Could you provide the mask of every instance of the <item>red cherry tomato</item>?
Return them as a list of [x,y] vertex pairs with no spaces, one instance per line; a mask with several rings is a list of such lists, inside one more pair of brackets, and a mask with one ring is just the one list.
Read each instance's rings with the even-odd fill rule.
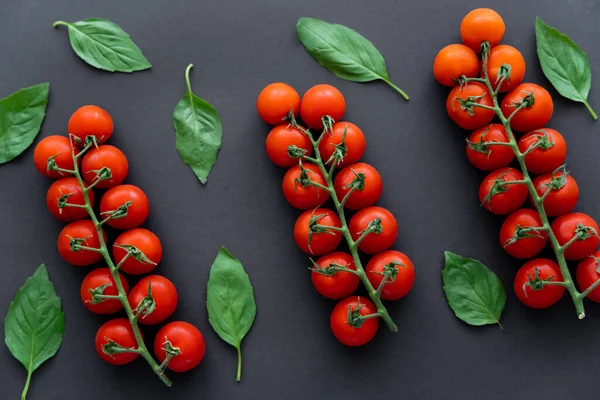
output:
[[302,213],[295,222],[294,229],[294,237],[296,242],[300,249],[309,254],[318,256],[332,252],[337,248],[342,239],[342,235],[340,231],[324,228],[322,226],[341,228],[341,222],[339,218],[333,211],[323,208],[318,208],[314,210],[308,210]]
[[357,288],[360,281],[357,275],[343,271],[335,270],[336,267],[342,267],[352,270],[356,270],[352,256],[343,252],[333,252],[318,259],[311,275],[313,284],[317,291],[325,297],[332,299],[342,299],[352,294]]
[[167,354],[163,348],[168,341],[172,347],[179,350],[179,354],[172,358],[166,366],[171,370],[177,372],[185,372],[190,370],[197,366],[203,359],[205,352],[205,344],[203,336],[199,330],[193,325],[189,323],[181,321],[174,321],[163,326],[159,331],[156,336],[154,344],[154,351],[160,363],[166,360]]
[[110,364],[117,365],[125,365],[135,360],[139,355],[138,353],[130,352],[110,355],[106,353],[105,348],[110,342],[114,342],[124,348],[129,348],[138,349],[137,342],[133,330],[127,318],[118,318],[106,322],[98,329],[95,339],[95,347],[98,354],[103,360]]
[[472,106],[472,111],[463,107],[461,101],[469,99],[474,102],[491,107],[493,106],[493,101],[485,85],[477,82],[473,82],[463,86],[458,85],[453,88],[449,94],[446,103],[446,109],[449,116],[459,127],[469,130],[474,130],[490,123],[495,114],[493,110],[486,109],[475,106]]
[[435,57],[433,65],[433,70],[434,76],[438,82],[446,86],[454,86],[459,78],[463,75],[470,78],[477,77],[479,72],[479,61],[475,52],[468,47],[461,44],[450,44],[443,48]]
[[557,302],[564,295],[565,287],[558,285],[543,285],[541,281],[559,282],[563,280],[559,265],[550,260],[539,258],[530,261],[523,265],[517,272],[514,283],[514,289],[517,296],[522,303],[530,307],[539,309],[549,307]]
[[[61,204],[65,204],[85,205],[84,195],[77,179],[73,177],[58,179],[50,187],[47,193],[46,200],[47,206],[50,212],[58,219],[65,222],[69,222],[83,219],[88,217],[88,213],[86,209],[66,206],[60,207]],[[95,201],[95,196],[93,190],[88,190],[88,198],[93,208]]]
[[374,256],[368,263],[366,269],[367,277],[375,289],[380,286],[387,270],[389,275],[381,291],[381,299],[390,301],[397,300],[407,295],[410,291],[414,283],[415,275],[414,267],[410,259],[404,254],[398,251],[392,250],[388,250]]
[[[98,294],[109,296],[115,296],[119,294],[116,285],[109,268],[97,268],[86,275],[82,283],[80,290],[81,300],[87,309],[94,313],[104,315],[116,313],[124,307],[120,301],[115,299],[105,300],[94,305],[92,301],[93,297],[91,292],[104,285],[108,285],[102,290],[97,290]],[[124,290],[125,294],[129,293],[129,285],[126,279],[119,272],[119,277]]]
[[310,184],[309,181],[325,186],[328,186],[318,166],[308,163],[303,163],[302,168],[298,165],[290,168],[284,176],[282,184],[282,188],[284,196],[289,203],[294,207],[303,210],[316,208],[326,202],[330,195],[325,191]]
[[81,169],[83,177],[90,185],[98,178],[98,174],[104,166],[110,170],[110,179],[103,179],[94,186],[98,188],[107,189],[120,184],[124,181],[128,173],[128,161],[124,154],[116,147],[108,145],[102,145],[91,150],[84,156]]
[[372,223],[378,218],[380,222],[380,232],[372,231],[366,235],[358,245],[359,250],[367,254],[375,254],[388,249],[393,246],[397,236],[398,230],[397,222],[391,212],[384,208],[376,206],[372,206],[363,209],[357,212],[350,220],[349,227],[350,233],[354,241],[357,241]]
[[299,130],[287,124],[281,124],[274,127],[269,133],[266,140],[266,149],[268,156],[272,162],[281,167],[290,167],[298,164],[298,159],[290,157],[288,153],[288,148],[293,145],[305,151],[304,155],[309,156],[313,153],[313,148],[310,139],[303,133]]
[[509,139],[505,128],[500,124],[491,124],[487,126],[482,127],[473,132],[468,138],[466,148],[467,156],[472,165],[481,170],[486,171],[490,171],[507,166],[511,163],[515,156],[511,148],[505,145],[498,145],[493,143],[508,143]]
[[[162,259],[163,250],[159,238],[152,232],[146,229],[140,228],[136,228],[123,233],[114,241],[112,252],[115,263],[119,263],[126,257],[128,253],[127,249],[119,246],[134,246],[133,251],[122,264],[120,270],[132,275],[139,275],[151,272]],[[137,253],[136,248],[141,254]]]
[[[600,251],[596,251],[589,257],[585,258],[579,262],[576,272],[576,280],[580,290],[582,292],[588,289],[593,284],[600,279],[598,258],[600,258]],[[587,298],[595,302],[600,302],[600,287],[597,287],[588,294]]]
[[594,219],[583,213],[574,212],[562,215],[555,219],[551,226],[553,232],[560,245],[563,246],[577,235],[578,238],[568,248],[564,250],[564,255],[567,260],[579,260],[588,256],[597,249],[600,239],[598,238],[599,228]]
[[521,181],[524,179],[523,175],[517,170],[513,168],[503,168],[491,172],[482,182],[479,189],[479,199],[482,206],[494,214],[502,215],[511,213],[521,207],[527,198],[528,194],[528,190],[526,185],[522,183],[508,183]]
[[[37,170],[45,176],[52,179],[57,179],[69,176],[61,172],[48,170],[48,160],[52,158],[58,167],[67,170],[73,170],[74,166],[71,143],[67,137],[54,135],[45,138],[40,141],[36,147],[34,153],[34,163]],[[79,152],[76,149],[76,154]]]
[[370,318],[366,319],[361,322],[361,316],[366,316],[377,312],[376,308],[372,302],[365,298],[357,296],[350,296],[337,304],[332,313],[330,319],[330,326],[335,337],[342,343],[348,346],[360,346],[364,345],[373,339],[377,331],[379,323],[379,318]]
[[[509,77],[503,80],[499,92],[507,92],[513,89],[521,83],[525,74],[526,68],[526,63],[521,53],[514,47],[507,45],[501,45],[491,48],[487,64],[488,77],[494,89],[496,89],[500,79],[500,73],[503,65],[510,65],[510,72]],[[483,62],[482,64],[482,77],[483,75]]]
[[564,164],[566,158],[567,150],[566,142],[563,137],[558,131],[548,128],[544,128],[539,130],[530,132],[522,136],[518,143],[519,150],[525,154],[531,147],[537,143],[536,147],[525,156],[525,162],[528,169],[531,173],[538,174],[548,173],[552,172]]
[[105,218],[116,212],[121,213],[120,208],[129,202],[130,204],[126,210],[126,215],[118,218],[109,219],[106,223],[111,227],[124,230],[134,228],[139,226],[147,219],[149,212],[149,202],[147,197],[141,189],[133,185],[120,185],[112,188],[107,191],[102,198],[100,204],[100,209],[101,215]]
[[546,214],[551,217],[557,216],[571,212],[576,205],[579,197],[578,185],[576,181],[572,176],[559,172],[553,178],[552,174],[547,174],[536,177],[532,182],[539,196],[542,197],[546,191],[550,190],[549,194],[545,198],[543,204]]
[[463,43],[478,53],[480,52],[481,44],[486,41],[489,42],[491,47],[497,46],[502,39],[505,29],[505,25],[503,20],[497,12],[488,8],[480,8],[470,11],[463,19],[460,26],[460,31]]
[[551,97],[547,90],[538,85],[530,83],[525,83],[519,85],[506,95],[502,101],[501,108],[503,115],[507,118],[515,111],[520,103],[527,102],[527,106],[516,113],[510,121],[511,128],[520,132],[526,132],[539,129],[546,125],[552,116],[553,110],[553,102]]
[[341,146],[340,150],[343,157],[336,166],[337,169],[355,163],[360,160],[364,153],[366,146],[366,142],[364,134],[360,128],[354,124],[347,122],[336,122],[333,126],[331,131],[326,133],[319,144],[319,150],[321,158],[328,163],[333,163],[332,157],[336,149],[343,141],[345,146]]
[[[85,266],[93,264],[97,262],[102,258],[102,254],[98,252],[90,250],[79,250],[73,251],[70,245],[76,243],[82,246],[97,249],[101,248],[98,234],[92,221],[88,220],[81,220],[70,223],[63,228],[58,237],[58,248],[60,256],[68,263],[77,266]],[[106,236],[103,231],[104,241],[106,241]]]
[[382,181],[381,177],[376,169],[370,165],[365,163],[356,163],[341,170],[337,175],[334,182],[335,193],[340,203],[352,189],[354,187],[345,204],[345,207],[352,210],[358,210],[373,205],[380,197],[382,193]]
[[529,209],[519,209],[508,216],[502,225],[499,237],[501,245],[508,254],[516,258],[523,259],[531,258],[537,255],[543,249],[546,244],[548,237],[547,233],[542,230],[536,230],[536,228],[541,228],[543,224],[539,215],[536,211]]
[[109,139],[112,135],[114,126],[112,119],[108,112],[98,106],[92,105],[86,105],[76,110],[70,118],[68,124],[68,128],[69,134],[75,137],[78,144],[83,145],[88,136],[94,136],[98,144],[103,143]]
[[330,85],[322,84],[314,86],[307,91],[302,98],[300,109],[300,113],[303,121],[310,127],[316,129],[323,129],[322,118],[327,115],[331,117],[334,121],[338,121],[343,117],[346,107],[345,99],[339,90]]
[[145,315],[144,310],[141,310],[142,315],[138,317],[138,321],[142,324],[147,325],[152,325],[160,323],[172,315],[176,308],[178,303],[178,294],[176,288],[170,280],[160,275],[151,275],[143,278],[133,287],[128,297],[129,304],[134,310],[140,306],[141,302],[149,301],[148,297],[149,284],[151,288],[152,297],[154,302],[155,308],[151,313]]
[[284,83],[277,82],[269,84],[262,90],[257,99],[256,107],[261,119],[268,124],[273,125],[281,124],[283,120],[291,110],[296,117],[300,107],[300,97],[294,88]]

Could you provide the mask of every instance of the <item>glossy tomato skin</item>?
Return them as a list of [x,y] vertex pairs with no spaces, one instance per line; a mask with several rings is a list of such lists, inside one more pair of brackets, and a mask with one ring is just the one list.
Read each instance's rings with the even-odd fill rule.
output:
[[490,42],[491,47],[497,46],[502,39],[505,29],[505,25],[503,20],[499,14],[493,10],[488,8],[479,8],[471,11],[464,17],[461,23],[460,28],[461,37],[464,44],[478,53],[480,52],[482,42],[486,41]]
[[479,70],[479,60],[476,53],[470,48],[461,44],[450,44],[439,51],[434,60],[433,67],[434,76],[438,82],[446,86],[454,86],[459,78],[463,75],[470,78],[477,77]]
[[545,246],[549,237],[545,231],[531,231],[525,234],[530,237],[524,237],[520,238],[515,241],[513,240],[518,225],[521,229],[532,228],[541,228],[543,224],[539,215],[535,210],[523,208],[512,213],[506,218],[501,227],[499,236],[500,244],[510,256],[520,259],[527,259],[536,256]]
[[319,147],[320,155],[324,162],[328,162],[334,153],[335,147],[341,143],[345,131],[346,135],[344,141],[347,149],[347,153],[341,161],[336,166],[336,168],[341,168],[359,161],[363,156],[366,146],[366,142],[364,134],[359,127],[352,123],[343,121],[334,124],[331,132],[327,132],[320,142]]
[[516,87],[505,96],[501,103],[501,111],[507,119],[516,109],[516,104],[520,103],[526,96],[533,95],[534,99],[534,104],[521,109],[510,121],[511,128],[520,132],[526,132],[540,129],[547,124],[551,117],[553,112],[553,102],[551,96],[547,90],[538,85],[530,83],[522,83]]
[[[113,299],[103,301],[97,304],[92,304],[92,295],[89,291],[106,284],[110,285],[103,290],[102,295],[115,296],[119,294],[116,285],[109,268],[97,268],[86,275],[82,283],[80,290],[81,300],[87,309],[96,314],[106,315],[115,313],[121,310],[123,306],[119,300]],[[119,273],[119,277],[124,290],[125,294],[129,293],[129,284],[122,274]]]
[[379,318],[370,318],[364,321],[362,325],[358,328],[351,326],[348,322],[348,312],[350,308],[353,312],[359,308],[360,315],[366,316],[377,312],[376,308],[372,302],[364,297],[354,296],[350,296],[337,304],[332,313],[330,319],[330,326],[335,337],[343,344],[354,347],[364,345],[371,341],[375,335],[377,331],[379,323]]
[[493,189],[497,180],[507,182],[520,181],[524,179],[523,174],[514,168],[501,168],[490,173],[482,182],[479,189],[479,199],[482,206],[494,214],[503,215],[511,213],[521,207],[526,200],[528,195],[528,190],[526,185],[521,183],[517,184],[508,184],[503,192],[499,192],[489,198],[488,195]]
[[563,281],[559,265],[550,260],[539,258],[530,261],[523,265],[517,272],[514,282],[514,289],[517,296],[522,303],[532,308],[540,309],[549,307],[558,302],[564,293],[565,287],[557,285],[546,285],[540,290],[534,290],[529,286],[523,289],[524,285],[529,281],[529,276],[534,280],[536,267],[539,279],[544,280],[549,279],[554,282]]
[[257,99],[256,105],[258,113],[262,120],[268,124],[273,125],[283,124],[283,120],[291,110],[296,117],[300,107],[300,97],[294,88],[284,83],[276,82],[268,85],[261,91]]
[[[42,139],[37,145],[34,151],[34,163],[37,170],[45,176],[52,179],[57,179],[67,177],[67,175],[57,171],[48,171],[48,159],[54,156],[54,160],[59,168],[70,170],[74,170],[74,164],[72,154],[72,149],[71,144],[68,138],[63,136],[53,135]],[[76,149],[76,154],[79,152]]]
[[105,167],[109,168],[111,172],[111,178],[102,180],[94,186],[98,188],[107,189],[119,185],[124,181],[128,174],[128,162],[126,156],[116,147],[109,145],[102,145],[88,151],[85,155],[83,159],[81,168],[82,174],[87,183],[91,184],[96,180],[98,171]]
[[[93,264],[99,261],[103,257],[100,253],[89,250],[84,250],[72,251],[70,247],[71,238],[76,239],[85,239],[82,244],[84,246],[98,249],[100,246],[99,238],[93,222],[89,220],[81,220],[72,222],[63,228],[58,237],[58,248],[60,256],[68,263],[77,266],[85,266]],[[104,240],[106,241],[106,236],[103,231]]]
[[508,166],[514,158],[514,153],[509,146],[491,144],[485,145],[485,143],[495,142],[504,143],[508,143],[509,139],[506,131],[503,125],[499,124],[490,124],[474,131],[469,137],[466,146],[466,150],[467,156],[472,165],[481,170],[485,171],[489,171]]
[[[341,271],[334,272],[332,275],[320,273],[313,270],[311,276],[313,285],[320,294],[329,299],[342,299],[352,294],[357,288],[360,282],[359,277],[349,272]],[[315,268],[326,269],[329,265],[336,264],[351,270],[356,270],[352,256],[344,252],[334,252],[317,259]]]
[[128,207],[126,216],[121,218],[111,219],[105,223],[112,227],[123,230],[135,228],[139,226],[147,219],[149,212],[149,202],[145,193],[139,188],[133,185],[120,185],[112,188],[107,191],[102,198],[100,204],[100,212],[105,218],[111,212],[128,202],[132,204]]
[[349,225],[350,234],[355,241],[361,236],[362,232],[366,230],[370,222],[378,218],[381,220],[382,231],[378,234],[374,232],[369,233],[358,245],[359,250],[367,254],[375,254],[388,249],[393,246],[397,236],[398,230],[397,221],[391,212],[384,208],[376,206],[372,206],[363,209],[354,214],[351,219]]
[[[600,258],[600,251],[596,251],[589,257],[585,258],[579,262],[576,271],[576,280],[580,291],[582,292],[586,290],[600,278],[600,273],[598,273],[599,264],[596,258]],[[600,302],[600,287],[597,287],[587,295],[587,298],[595,302]]]
[[544,128],[539,130],[528,132],[519,139],[518,144],[519,150],[524,154],[533,145],[540,141],[545,144],[536,147],[525,156],[525,164],[530,172],[536,174],[542,174],[552,172],[565,163],[567,148],[566,142],[562,135],[556,130],[549,128]]
[[298,129],[287,124],[281,124],[274,127],[269,133],[266,140],[266,149],[268,157],[272,162],[281,167],[290,167],[298,164],[298,158],[291,158],[288,154],[288,147],[294,145],[297,147],[305,150],[305,156],[311,156],[313,149],[310,139]]
[[131,275],[139,275],[151,272],[162,259],[163,251],[161,243],[158,237],[152,232],[146,229],[140,228],[135,228],[122,233],[114,242],[112,250],[113,257],[116,264],[120,263],[127,254],[128,251],[115,245],[130,245],[134,246],[144,254],[153,263],[139,261],[130,256],[125,260],[120,268],[120,270]]
[[[597,223],[589,215],[582,213],[575,212],[562,215],[555,219],[551,226],[551,228],[558,242],[562,246],[574,237],[578,225],[590,227],[596,232],[600,232]],[[598,246],[600,240],[597,235],[592,235],[586,239],[573,242],[564,252],[564,255],[567,260],[579,260],[588,256],[594,252]]]
[[404,297],[409,293],[414,283],[415,277],[415,271],[412,263],[408,256],[398,251],[392,250],[388,250],[374,256],[368,263],[366,269],[367,277],[376,290],[383,280],[383,275],[385,270],[385,266],[391,264],[396,266],[397,274],[393,281],[388,279],[381,292],[381,298],[384,300],[393,301]]
[[[498,83],[498,76],[502,65],[506,64],[511,66],[510,74],[509,78],[504,80],[500,88],[499,92],[507,92],[518,86],[522,81],[524,77],[526,69],[526,64],[521,52],[512,46],[506,45],[499,45],[490,50],[487,66],[488,77],[495,90]],[[483,62],[482,64],[482,73],[483,71]]]
[[100,107],[93,105],[86,105],[76,110],[69,119],[68,126],[69,134],[75,136],[78,144],[83,145],[87,136],[95,136],[98,144],[103,143],[109,139],[112,135],[114,127],[112,119],[108,112]]
[[335,178],[334,183],[334,187],[338,200],[341,202],[352,188],[346,186],[351,184],[356,177],[355,173],[364,178],[363,189],[354,189],[344,205],[347,209],[356,210],[371,206],[377,202],[382,193],[382,180],[380,175],[376,169],[367,163],[360,162],[346,167],[339,172]]
[[334,121],[338,121],[343,117],[346,107],[345,99],[340,91],[336,88],[330,85],[322,84],[314,86],[307,91],[302,98],[300,109],[300,113],[303,121],[310,127],[314,129],[323,129],[322,117],[329,115]]
[[466,110],[462,109],[459,99],[465,100],[470,97],[475,97],[477,103],[491,107],[493,107],[493,101],[485,85],[478,82],[473,82],[461,87],[457,85],[452,89],[447,98],[446,105],[447,112],[451,119],[461,128],[469,130],[474,130],[490,123],[494,116],[494,111],[477,107],[473,107],[473,116]]
[[142,315],[137,319],[141,324],[148,325],[152,325],[160,323],[172,315],[176,308],[178,303],[178,293],[173,283],[168,279],[159,275],[150,275],[141,279],[131,290],[128,299],[131,308],[135,310],[140,303],[148,294],[148,286],[151,284],[153,298],[156,306],[155,310],[146,316]]
[[[285,199],[294,207],[301,210],[313,209],[325,203],[329,199],[329,194],[324,190],[308,184],[305,188],[299,180],[302,172],[299,164],[290,168],[285,175],[282,182],[282,189]],[[309,180],[320,185],[328,186],[318,166],[310,163],[303,163],[302,167],[306,172]]]
[[[84,195],[77,179],[73,177],[58,179],[51,185],[47,193],[46,200],[47,206],[50,212],[58,219],[64,222],[70,222],[86,218],[88,217],[88,213],[85,209],[74,207],[67,207],[59,208],[59,201],[63,195],[68,195],[67,204],[85,205]],[[88,197],[92,208],[95,202],[94,190],[89,190]]]
[[179,349],[180,354],[172,358],[168,363],[167,368],[175,372],[185,372],[194,368],[199,365],[203,358],[205,353],[205,342],[202,334],[195,326],[187,322],[179,321],[175,321],[167,324],[160,329],[154,341],[154,352],[160,363],[166,359],[167,355],[164,349],[165,342],[169,341],[173,347]]
[[334,251],[339,245],[342,239],[342,234],[338,231],[332,231],[313,233],[311,238],[310,245],[308,241],[309,237],[309,224],[312,217],[322,216],[317,221],[319,225],[336,227],[341,228],[341,222],[337,214],[330,210],[323,208],[318,208],[314,210],[308,210],[302,213],[295,222],[294,229],[294,237],[298,246],[306,253],[317,256],[323,255]]
[[95,347],[98,354],[103,360],[110,364],[117,365],[125,365],[135,360],[140,355],[137,353],[121,353],[110,356],[103,351],[103,347],[111,340],[116,343],[125,348],[138,348],[133,329],[126,318],[117,318],[106,322],[98,329],[95,339]]
[[[559,189],[550,189],[548,185],[552,182],[552,174],[547,174],[536,177],[533,181],[533,184],[539,196],[542,197],[546,191],[551,190],[544,200],[543,205],[546,213],[549,217],[553,217],[565,214],[573,210],[577,203],[579,196],[579,191],[577,181],[570,175],[564,176],[564,185]],[[563,172],[555,174],[555,179],[563,180]]]

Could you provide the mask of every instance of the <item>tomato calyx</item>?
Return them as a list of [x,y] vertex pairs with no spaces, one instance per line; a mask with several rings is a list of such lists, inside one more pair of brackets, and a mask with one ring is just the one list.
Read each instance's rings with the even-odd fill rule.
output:
[[574,235],[572,239],[563,246],[563,249],[566,249],[572,242],[577,241],[583,241],[589,238],[594,236],[598,236],[598,234],[594,228],[589,226],[586,226],[582,224],[578,224],[574,231]]
[[125,256],[121,260],[116,267],[117,272],[125,261],[130,257],[134,258],[137,261],[146,264],[157,265],[157,263],[148,258],[143,252],[134,245],[126,244],[120,244],[114,243],[113,247],[122,249],[127,252]]
[[399,272],[398,267],[405,268],[407,267],[404,264],[395,260],[387,264],[385,264],[382,272],[373,272],[376,274],[384,277],[382,284],[387,283],[387,282],[391,283],[395,282],[397,276]]
[[56,161],[56,158],[61,154],[59,153],[58,153],[53,156],[49,157],[47,163],[47,171],[50,172],[56,172],[62,176],[64,176],[64,174],[74,174],[74,171],[65,169],[59,167]]
[[104,290],[109,287],[113,285],[109,283],[106,283],[95,288],[89,289],[89,291],[91,295],[91,300],[86,300],[86,304],[88,302],[95,305],[107,300],[112,299],[118,298],[118,296],[107,296],[103,295]]
[[373,233],[377,235],[381,234],[383,232],[383,228],[382,221],[380,217],[378,217],[369,222],[365,230],[359,232],[360,236],[359,237],[355,242],[355,245],[358,246],[358,245],[365,237],[371,233]]
[[486,134],[491,130],[491,126],[488,126],[481,135],[478,142],[473,142],[466,138],[466,142],[469,148],[474,151],[488,155],[490,155],[492,150],[488,147],[501,142],[493,141],[488,142],[484,141]]
[[510,82],[510,77],[512,69],[511,65],[509,64],[502,64],[498,70],[497,76],[494,85],[496,87],[496,91],[497,93],[500,89],[503,83],[506,81]]
[[452,109],[455,110],[454,103],[455,105],[455,101],[458,101],[461,110],[467,112],[470,116],[474,116],[475,112],[474,108],[477,107],[486,107],[486,106],[479,104],[479,100],[485,97],[488,93],[487,92],[477,96],[469,96],[465,98],[455,97],[452,102]]
[[101,212],[101,215],[105,218],[101,221],[101,225],[112,219],[117,219],[126,217],[128,214],[128,210],[131,205],[132,205],[132,201],[128,201],[118,207],[117,209],[103,212]]
[[367,319],[380,317],[380,313],[375,313],[367,315],[362,315],[360,311],[364,308],[364,304],[360,303],[360,297],[358,297],[358,304],[354,309],[351,304],[348,306],[347,321],[350,326],[357,329],[360,328]]
[[550,182],[542,184],[537,188],[547,188],[543,191],[545,196],[547,192],[554,191],[558,191],[566,185],[566,178],[569,173],[566,169],[566,165],[562,165],[554,171],[552,173]]
[[538,238],[544,239],[543,235],[538,232],[547,230],[543,227],[535,227],[531,226],[521,227],[518,223],[515,228],[515,231],[512,237],[505,241],[503,247],[505,248],[510,246],[517,242],[518,240],[537,237]]
[[520,91],[526,95],[520,100],[516,102],[511,100],[511,104],[510,104],[506,107],[510,108],[514,108],[519,110],[523,108],[528,108],[532,107],[535,103],[535,97],[533,93],[534,92],[524,91],[522,90]]
[[82,238],[74,238],[70,236],[66,235],[69,239],[69,244],[70,250],[74,252],[86,250],[91,251],[100,252],[100,249],[89,247],[82,244],[86,243],[87,245],[87,239],[92,237],[93,236],[89,236]]
[[529,272],[527,274],[528,282],[523,283],[523,292],[527,298],[527,287],[531,288],[531,290],[538,291],[542,291],[545,285],[554,284],[562,284],[562,282],[550,282],[555,278],[555,274],[549,277],[544,279],[541,278],[539,274],[539,268],[535,266],[534,271],[534,275],[532,278]]
[[314,211],[309,222],[308,237],[308,246],[310,250],[310,246],[313,234],[324,233],[332,235],[335,235],[335,231],[340,231],[341,229],[337,227],[324,225],[319,224],[318,221],[323,218],[329,216],[325,212],[324,214],[314,215]]
[[534,132],[539,132],[543,133],[543,137],[537,134],[535,135],[536,139],[537,139],[535,143],[531,144],[529,148],[523,153],[523,156],[527,155],[535,149],[539,148],[543,151],[549,150],[554,147],[555,143],[554,139],[549,136],[546,130],[542,129]]
[[102,351],[109,356],[114,358],[114,355],[125,353],[140,353],[139,349],[133,348],[127,348],[122,346],[109,338],[104,338],[107,339],[107,343],[102,346]]
[[142,319],[143,319],[152,313],[156,308],[156,303],[152,295],[152,286],[151,281],[148,284],[148,290],[147,294],[138,304],[134,310],[132,310],[137,319],[140,319],[140,314]]
[[509,190],[509,186],[515,184],[522,184],[526,182],[522,180],[512,181],[505,181],[504,177],[509,171],[508,169],[502,173],[494,180],[493,184],[488,193],[482,201],[482,205],[489,205],[493,197],[499,194],[507,192]]
[[92,172],[96,173],[96,177],[94,178],[94,182],[99,181],[112,179],[112,173],[111,169],[105,166],[98,170],[91,170],[88,172]]
[[356,176],[355,177],[352,181],[342,187],[345,189],[361,190],[360,191],[364,190],[366,177],[364,173],[360,172],[358,173],[353,169],[351,169],[352,173]]
[[325,267],[322,267],[311,258],[310,260],[313,265],[309,270],[321,274],[325,276],[334,276],[338,272],[346,272],[351,273],[357,275],[356,271],[350,269],[338,263],[334,262],[331,263]]
[[288,145],[287,153],[290,158],[299,159],[301,159],[307,152],[307,150],[299,147],[295,145],[290,145],[289,147]]
[[316,186],[314,182],[310,179],[309,174],[313,174],[314,172],[310,170],[305,169],[303,165],[301,159],[299,162],[300,174],[299,178],[294,179],[294,188],[296,188],[296,185],[299,184],[305,189],[309,187],[310,186]]
[[165,360],[159,365],[157,369],[157,373],[162,374],[166,369],[171,359],[181,354],[181,349],[178,347],[174,347],[165,335],[165,340],[163,344],[162,350],[164,350],[166,354]]

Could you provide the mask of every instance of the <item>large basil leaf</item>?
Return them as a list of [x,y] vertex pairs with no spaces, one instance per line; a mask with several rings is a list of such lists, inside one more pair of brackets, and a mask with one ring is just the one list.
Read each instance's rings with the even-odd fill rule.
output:
[[216,161],[221,145],[222,137],[222,122],[217,110],[210,104],[197,96],[192,92],[189,75],[192,64],[187,67],[185,74],[187,86],[187,92],[175,107],[173,114],[173,122],[176,133],[176,148],[185,164],[189,165],[202,184],[206,184],[209,173]]
[[5,341],[12,355],[21,362],[28,372],[27,380],[21,399],[25,399],[32,374],[42,363],[55,355],[61,345],[64,329],[64,315],[61,309],[61,299],[56,296],[54,286],[49,279],[46,267],[43,263],[20,289],[15,298],[10,304],[5,320]]
[[471,325],[497,324],[502,328],[499,321],[506,302],[506,295],[502,284],[496,274],[477,260],[462,257],[446,250],[445,255],[445,266],[442,273],[445,294],[450,306],[458,318]]
[[0,100],[0,164],[10,161],[21,154],[31,145],[38,134],[43,120],[45,116],[45,112],[48,101],[49,87],[49,83],[44,83],[22,89]]
[[96,68],[112,72],[130,72],[149,69],[151,65],[142,52],[132,40],[129,35],[117,25],[105,19],[93,18],[71,23],[60,21],[55,22],[54,26],[64,25],[68,27],[70,41],[73,49],[79,57],[89,64]]
[[296,27],[300,40],[307,51],[323,66],[340,78],[356,82],[367,82],[380,79],[386,82],[408,100],[408,95],[390,81],[384,59],[381,54],[370,41],[355,31],[339,24],[332,24],[313,18],[300,18]]
[[211,268],[209,280],[207,286],[207,305],[209,321],[216,333],[225,341],[237,349],[238,359],[237,380],[241,381],[241,342],[253,324],[256,314],[256,305],[252,286],[248,276],[239,260],[234,257],[226,248],[222,247],[219,252]]
[[594,119],[598,118],[586,99],[591,86],[591,70],[587,54],[583,51],[565,35],[544,23],[540,18],[536,18],[535,28],[536,32],[537,54],[544,74],[559,93],[566,98],[585,104]]

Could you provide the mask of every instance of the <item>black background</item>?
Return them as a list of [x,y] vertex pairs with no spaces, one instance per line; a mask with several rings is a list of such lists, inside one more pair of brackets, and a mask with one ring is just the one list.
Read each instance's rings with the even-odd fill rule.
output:
[[[400,399],[588,399],[598,393],[600,306],[587,302],[587,319],[578,322],[568,296],[552,308],[538,312],[522,307],[512,291],[512,279],[521,262],[509,258],[498,245],[498,230],[502,220],[480,209],[476,191],[484,174],[469,166],[464,153],[464,132],[451,123],[444,109],[447,88],[437,85],[430,70],[435,53],[446,44],[459,41],[459,22],[472,7],[493,6],[507,23],[504,42],[519,47],[527,62],[526,79],[551,88],[541,72],[535,52],[534,21],[536,15],[570,35],[589,55],[594,75],[600,77],[599,27],[600,3],[593,0],[538,1],[506,0],[501,2],[468,0],[372,1],[191,0],[3,1],[0,10],[0,97],[45,80],[51,83],[50,102],[39,139],[52,134],[65,134],[69,116],[79,106],[91,103],[107,108],[116,123],[112,144],[122,148],[131,163],[128,181],[146,190],[153,209],[146,225],[161,238],[166,254],[157,272],[168,276],[179,288],[180,302],[174,318],[190,321],[202,329],[207,343],[207,355],[199,368],[179,376],[171,374],[175,385],[167,390],[141,359],[126,367],[112,367],[98,359],[93,346],[94,334],[105,318],[89,314],[79,300],[79,284],[88,269],[69,266],[57,255],[56,238],[62,226],[46,210],[45,195],[50,183],[36,171],[32,163],[33,147],[13,162],[0,166],[0,309],[3,315],[19,287],[41,262],[45,262],[65,307],[66,329],[61,351],[34,374],[29,399],[287,399],[367,399],[375,396]],[[279,187],[284,172],[267,160],[263,142],[269,128],[256,116],[255,99],[261,89],[271,81],[285,81],[302,93],[316,83],[330,83],[342,90],[347,102],[346,119],[359,125],[368,136],[365,160],[380,169],[385,189],[379,204],[390,209],[400,223],[396,248],[411,256],[417,271],[415,287],[406,299],[388,306],[401,331],[392,335],[382,323],[374,342],[355,350],[338,344],[329,330],[329,315],[335,303],[320,297],[311,286],[307,257],[295,246],[291,230],[298,212],[286,204]],[[412,96],[408,103],[383,83],[359,84],[342,81],[321,67],[301,48],[294,26],[300,16],[311,16],[353,27],[372,41],[384,55],[392,80]],[[235,352],[210,329],[204,304],[208,269],[222,244],[243,262],[254,285],[259,309],[255,325],[244,341],[244,382],[235,383]],[[482,260],[500,276],[507,290],[507,303],[502,320],[506,333],[494,326],[472,328],[455,318],[445,302],[440,277],[445,249]],[[184,68],[193,62],[192,83],[196,93],[211,102],[220,111],[224,126],[223,147],[205,188],[177,156],[171,111],[185,91]],[[70,49],[66,28],[52,29],[54,20],[74,21],[91,17],[109,18],[128,32],[154,66],[151,70],[128,75],[103,72],[86,65]],[[556,111],[549,125],[564,134],[569,146],[568,166],[582,190],[578,209],[600,219],[598,156],[600,148],[600,122],[594,123],[583,106],[566,100],[553,91]],[[0,348],[0,399],[18,399],[26,373],[3,344]],[[600,87],[596,80],[589,102],[600,110]]]

